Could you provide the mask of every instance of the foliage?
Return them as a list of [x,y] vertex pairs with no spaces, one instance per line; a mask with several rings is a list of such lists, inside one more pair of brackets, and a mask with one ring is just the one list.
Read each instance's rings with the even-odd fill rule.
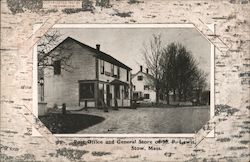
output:
[[174,101],[176,98],[176,94],[178,94],[179,101],[183,101],[182,100],[186,101],[187,100],[187,96],[192,96],[192,93],[194,89],[199,89],[201,90],[205,88],[206,84],[206,76],[205,72],[204,72],[198,68],[198,64],[196,60],[194,58],[190,51],[187,51],[187,50],[182,44],[170,43],[163,52],[163,58],[162,65],[161,65],[165,72],[165,74],[163,80],[162,80],[165,85],[167,89],[167,91],[172,91],[174,95]]
[[186,49],[186,47],[179,43],[171,43],[165,46],[163,44],[161,40],[161,36],[153,35],[150,41],[149,45],[144,45],[144,52],[143,50],[146,65],[150,72],[154,78],[154,85],[156,88],[156,101],[158,104],[159,98],[159,93],[165,94],[168,104],[169,102],[169,94],[172,93],[175,102],[178,94],[178,101],[186,101],[192,99],[187,96],[193,96],[194,90],[198,99],[200,98],[203,90],[205,90],[206,84],[207,74],[202,70],[198,68],[198,63],[193,56],[191,52]]

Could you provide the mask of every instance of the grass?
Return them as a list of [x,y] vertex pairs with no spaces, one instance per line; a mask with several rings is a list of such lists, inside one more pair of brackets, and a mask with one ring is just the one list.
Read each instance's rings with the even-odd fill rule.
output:
[[55,113],[50,113],[50,114],[43,116],[39,116],[39,118],[50,131],[54,134],[64,134],[75,133],[81,130],[85,129],[89,127],[97,124],[105,120],[105,118],[94,115],[84,114],[64,114],[66,115]]

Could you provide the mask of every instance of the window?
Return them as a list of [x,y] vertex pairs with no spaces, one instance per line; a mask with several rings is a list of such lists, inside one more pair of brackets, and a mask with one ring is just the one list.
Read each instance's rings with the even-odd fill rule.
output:
[[80,99],[93,99],[94,97],[94,83],[80,83]]
[[115,97],[116,99],[120,99],[120,86],[119,85],[115,85],[114,89],[115,93]]
[[144,98],[147,99],[151,98],[150,97],[150,95],[148,94],[144,94]]
[[127,81],[129,81],[129,70],[127,70]]
[[106,62],[106,69],[104,70],[104,74],[107,76],[112,76],[112,64],[111,64],[108,62]]
[[101,74],[104,74],[104,69],[105,71],[104,64],[104,60],[100,60],[100,70]]
[[124,85],[124,98],[127,99],[129,98],[129,87],[126,85]]
[[53,65],[54,69],[54,75],[60,75],[61,73],[61,60],[56,60],[58,61],[54,61]]
[[113,78],[114,74],[114,65],[112,63],[111,68],[111,75]]
[[120,69],[121,68],[117,67],[117,77],[119,80],[120,76]]
[[117,71],[118,67],[116,66],[114,66],[114,77],[117,78],[118,76],[118,69]]
[[134,100],[139,99],[139,95],[138,92],[134,92],[133,95],[133,99],[136,99]]
[[150,88],[150,86],[148,85],[144,85],[144,90],[149,90]]
[[143,76],[138,76],[137,79],[138,81],[142,81],[143,80]]

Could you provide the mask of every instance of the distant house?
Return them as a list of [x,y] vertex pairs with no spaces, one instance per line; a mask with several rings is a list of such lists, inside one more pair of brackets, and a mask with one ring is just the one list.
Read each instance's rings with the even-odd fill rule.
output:
[[118,107],[130,107],[131,101],[131,92],[130,88],[131,78],[131,68],[109,55],[101,51],[100,50],[100,45],[96,45],[95,49],[70,37],[67,38],[49,52],[58,52],[62,55],[64,55],[66,51],[60,50],[60,46],[71,46],[72,50],[70,51],[73,53],[70,59],[70,62],[73,66],[73,70],[70,72],[63,70],[60,60],[54,61],[54,66],[50,69],[45,69],[44,86],[44,100],[47,104],[49,108],[55,104],[60,105],[65,102],[67,106],[78,107],[99,107],[104,104],[109,107],[115,106],[115,100],[117,101]]
[[148,70],[147,68],[145,72],[144,73],[142,65],[141,67],[140,65],[140,70],[135,74],[132,75],[133,94],[133,99],[136,100],[140,100],[148,102],[156,102],[156,95],[155,88],[153,84],[153,76],[149,74]]

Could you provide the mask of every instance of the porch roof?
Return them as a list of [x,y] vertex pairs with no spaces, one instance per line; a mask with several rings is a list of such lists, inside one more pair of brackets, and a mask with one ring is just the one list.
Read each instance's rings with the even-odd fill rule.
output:
[[115,85],[130,85],[128,83],[121,81],[117,79],[114,79],[114,80],[110,82],[110,84]]

